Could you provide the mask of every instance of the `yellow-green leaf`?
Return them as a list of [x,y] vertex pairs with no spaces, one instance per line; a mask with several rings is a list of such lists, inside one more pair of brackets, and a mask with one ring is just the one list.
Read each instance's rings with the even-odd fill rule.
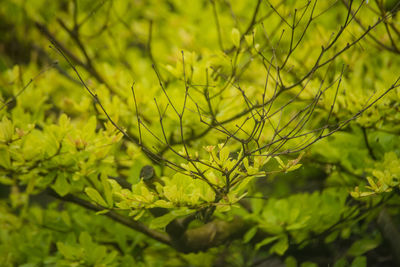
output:
[[255,249],[257,250],[262,247],[262,246],[267,245],[271,243],[280,237],[278,236],[274,236],[272,237],[266,238],[260,242],[256,244]]
[[5,116],[3,116],[2,120],[0,123],[0,141],[8,142],[12,140],[12,138],[14,131],[14,127],[11,121]]
[[89,187],[87,187],[86,189],[85,187],[85,192],[91,200],[92,200],[98,204],[104,207],[108,206],[107,205],[107,204],[98,191],[93,188]]
[[238,48],[240,45],[240,33],[238,29],[237,28],[233,28],[231,32],[231,35],[232,41],[234,45],[234,46]]
[[113,200],[111,187],[106,174],[101,174],[100,177],[102,184],[106,200],[107,204],[108,204],[107,206],[111,208],[113,205]]
[[63,196],[67,195],[70,191],[70,187],[71,187],[66,178],[66,174],[64,173],[60,173],[57,177],[53,186],[52,187],[56,192],[58,194],[61,196]]
[[284,169],[286,166],[282,160],[281,161],[280,157],[276,156],[275,158],[279,164],[282,169]]
[[10,154],[9,153],[7,148],[5,147],[1,147],[0,150],[0,166],[1,166],[7,169],[11,168]]
[[303,165],[301,164],[297,164],[295,165],[290,167],[285,171],[288,172],[293,171],[301,167]]

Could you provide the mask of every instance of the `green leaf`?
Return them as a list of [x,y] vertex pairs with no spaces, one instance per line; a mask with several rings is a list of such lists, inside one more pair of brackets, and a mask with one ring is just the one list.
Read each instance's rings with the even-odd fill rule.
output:
[[94,214],[99,215],[105,214],[111,211],[109,210],[102,210],[97,212]]
[[365,239],[358,240],[353,243],[349,249],[347,253],[352,256],[359,256],[369,251],[374,249],[380,245],[381,241],[381,239],[379,238],[372,239],[368,238],[363,238]]
[[238,29],[237,28],[233,28],[231,32],[231,38],[233,43],[236,48],[240,47],[240,33]]
[[94,134],[96,129],[97,123],[97,121],[96,116],[91,116],[85,125],[83,129],[83,133],[85,134],[85,140],[90,140],[94,138]]
[[115,180],[113,179],[107,179],[108,183],[110,184],[112,188],[112,192],[120,192],[122,189],[121,185]]
[[55,182],[53,186],[52,184],[52,187],[56,192],[58,194],[61,196],[63,196],[67,195],[70,191],[70,189],[71,187],[66,178],[66,174],[64,173],[60,173],[57,177]]
[[227,159],[228,159],[230,151],[228,147],[226,146],[225,146],[220,150],[219,155],[221,163],[222,164],[224,164]]
[[0,166],[5,167],[3,168],[9,169],[11,168],[11,164],[10,155],[7,148],[5,147],[0,147]]
[[89,187],[87,187],[86,189],[85,187],[85,192],[89,197],[91,200],[104,207],[107,207],[107,204],[102,197],[98,191],[93,188]]
[[301,167],[303,165],[301,164],[297,164],[295,165],[294,165],[288,168],[286,171],[287,172],[293,171]]
[[11,121],[5,116],[3,116],[2,120],[0,123],[0,141],[9,142],[13,139],[12,138],[14,131],[14,127]]
[[102,173],[100,176],[100,177],[102,184],[107,204],[108,204],[107,207],[112,208],[113,206],[113,196],[111,186],[108,180],[108,178],[106,174]]
[[351,267],[367,267],[367,258],[364,256],[358,256],[360,257],[356,257],[351,264]]
[[273,252],[277,253],[279,255],[283,255],[284,253],[288,248],[288,238],[285,234],[285,236],[281,237],[278,242],[271,247],[270,251]]
[[275,158],[276,160],[279,164],[280,168],[284,169],[286,166],[282,160],[281,160],[279,156],[276,156]]
[[278,236],[274,236],[272,237],[266,238],[260,242],[256,244],[255,249],[257,250],[261,248],[263,246],[267,245],[276,240],[280,237]]
[[379,191],[379,188],[371,177],[367,177],[368,182],[371,187],[374,191]]
[[338,236],[340,232],[341,231],[336,230],[338,231],[334,231],[327,236],[324,240],[326,243],[330,243],[334,241],[335,241]]
[[86,250],[90,249],[94,245],[92,239],[88,232],[84,231],[85,232],[81,232],[79,238],[79,242]]
[[257,231],[258,228],[257,227],[253,227],[249,230],[248,230],[244,236],[243,241],[244,243],[248,243],[255,235]]
[[157,217],[151,221],[149,227],[153,229],[158,228],[163,228],[169,224],[170,222],[179,217],[187,215],[191,213],[191,212],[189,209],[185,208],[177,210],[175,210],[171,211],[163,216]]
[[64,112],[59,118],[58,122],[60,127],[64,129],[67,129],[70,123],[70,119],[68,117]]
[[249,34],[245,35],[245,40],[248,46],[252,46],[253,42],[253,36],[252,34]]
[[94,246],[94,248],[89,252],[91,253],[87,256],[87,260],[89,264],[89,265],[96,266],[98,265],[94,263],[100,263],[105,264],[103,263],[103,259],[107,254],[107,250],[105,246],[99,245],[98,246]]
[[102,262],[104,265],[111,264],[118,255],[118,252],[115,250],[114,250],[109,253],[107,253],[105,257],[102,261]]
[[172,221],[178,216],[172,213],[168,213],[164,215],[156,218],[151,221],[149,227],[152,229],[160,228],[164,228],[166,226]]
[[65,210],[61,212],[61,217],[65,224],[71,227],[72,223],[71,225],[71,219],[70,214],[66,211]]
[[297,267],[297,262],[295,258],[291,256],[290,256],[286,258],[284,262],[286,267]]
[[346,259],[344,258],[342,258],[337,261],[335,263],[333,267],[347,267],[348,265],[348,263]]
[[299,266],[302,267],[318,267],[318,265],[312,262],[304,262]]
[[67,259],[73,260],[79,257],[80,255],[79,250],[78,248],[68,244],[65,244],[61,242],[58,242],[56,243],[58,251]]
[[14,183],[13,179],[3,176],[0,176],[0,183],[7,185],[13,185]]

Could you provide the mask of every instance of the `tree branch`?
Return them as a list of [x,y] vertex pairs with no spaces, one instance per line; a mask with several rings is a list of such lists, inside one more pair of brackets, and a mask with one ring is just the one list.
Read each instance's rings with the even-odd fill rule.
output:
[[[163,233],[150,229],[146,226],[140,222],[135,221],[128,217],[115,212],[116,211],[108,211],[105,215],[113,220],[130,228],[137,231],[142,233],[153,239],[165,244],[171,245],[171,238],[167,235]],[[87,201],[70,194],[62,197],[55,192],[51,189],[47,189],[47,193],[52,196],[60,200],[76,204],[89,210],[96,211],[96,212],[106,210],[99,206],[94,205]]]

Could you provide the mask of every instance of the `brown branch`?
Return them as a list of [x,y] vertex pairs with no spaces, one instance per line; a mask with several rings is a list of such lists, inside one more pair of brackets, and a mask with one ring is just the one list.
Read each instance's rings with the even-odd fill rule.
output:
[[211,4],[212,4],[213,14],[217,30],[218,42],[221,50],[224,51],[222,40],[222,36],[221,29],[219,22],[218,14],[216,9],[215,0],[210,0]]
[[[195,228],[186,230],[187,225],[194,218],[191,216],[182,220],[176,220],[173,225],[182,224],[182,229],[187,231],[182,232],[175,232],[170,228],[169,235],[150,229],[141,222],[132,220],[131,218],[120,214],[114,211],[110,210],[105,215],[113,220],[134,230],[142,233],[149,237],[162,243],[173,247],[180,252],[187,253],[205,251],[210,248],[218,246],[234,239],[241,238],[246,231],[251,227],[249,223],[246,223],[243,219],[236,217],[231,221],[215,220],[197,228]],[[46,193],[51,196],[63,201],[76,204],[84,208],[97,212],[105,210],[105,208],[95,205],[85,200],[70,194],[63,197],[60,196],[51,189],[47,189]]]
[[24,86],[13,96],[8,100],[4,102],[2,106],[0,107],[0,111],[4,109],[7,105],[9,105],[15,101],[18,97],[20,95],[38,78],[42,75],[47,71],[52,68],[58,64],[58,62],[53,62],[53,63],[42,70],[35,76],[29,80],[29,82]]
[[78,65],[82,67],[87,71],[100,83],[104,84],[111,92],[116,93],[116,90],[112,86],[108,84],[105,80],[98,72],[94,67],[91,60],[86,51],[82,43],[76,34],[69,29],[67,27],[60,19],[59,21],[60,25],[65,29],[78,45],[80,49],[84,55],[86,60],[84,62],[77,56],[71,51],[64,46],[50,31],[46,26],[38,22],[35,22],[35,25],[43,35],[44,35],[56,46],[61,50],[74,62]]
[[[171,240],[169,236],[163,233],[155,231],[149,228],[145,225],[138,221],[135,221],[128,217],[120,214],[113,211],[108,211],[105,215],[113,220],[130,228],[137,231],[142,233],[153,239],[165,244],[171,245]],[[48,188],[47,193],[50,195],[60,200],[76,204],[89,210],[98,212],[106,209],[101,207],[93,204],[87,201],[70,194],[62,197],[52,190]]]
[[362,130],[365,143],[366,146],[369,154],[373,160],[377,160],[377,159],[374,153],[372,148],[369,143],[367,132],[367,129],[364,127],[362,127]]
[[[388,51],[398,54],[400,53],[400,51],[395,49],[396,48],[387,45],[382,42],[376,37],[370,33],[367,35],[380,47]],[[368,29],[362,24],[361,20],[354,16],[354,19],[361,28],[365,31]],[[341,0],[344,5],[348,8],[349,8],[349,4],[347,0]],[[352,15],[354,15],[353,11],[352,10]]]

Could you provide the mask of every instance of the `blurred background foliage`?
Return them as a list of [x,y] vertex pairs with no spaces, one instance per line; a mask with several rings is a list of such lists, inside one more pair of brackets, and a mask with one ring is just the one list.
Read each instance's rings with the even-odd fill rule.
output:
[[[387,90],[398,80],[400,67],[398,1],[254,1],[218,0],[191,1],[173,0],[95,1],[3,0],[0,7],[0,261],[6,266],[354,266],[397,266],[400,262],[399,204],[400,162],[400,89]],[[294,98],[294,102],[271,118],[271,125],[285,124],[300,109],[315,98],[324,83],[328,85],[305,127],[309,131],[328,125],[327,130],[335,130],[335,124],[351,119],[351,123],[303,150],[299,167],[288,172],[289,162],[298,159],[299,155],[286,153],[257,167],[253,161],[245,166],[246,171],[267,171],[266,175],[255,177],[214,203],[214,192],[204,183],[179,176],[176,171],[154,161],[140,149],[140,142],[178,165],[185,162],[158,138],[164,139],[158,110],[165,110],[163,125],[172,148],[182,152],[181,132],[188,138],[189,154],[205,159],[213,155],[206,146],[215,146],[220,162],[234,162],[242,144],[227,141],[228,151],[216,146],[225,142],[227,135],[200,122],[198,109],[208,111],[202,113],[226,122],[225,128],[233,132],[244,123],[237,136],[244,139],[253,128],[241,114],[248,104],[238,87],[243,88],[252,103],[263,103],[263,88],[268,85],[267,96],[272,98],[277,81],[288,88],[293,85],[271,104],[272,109],[278,109]],[[213,218],[227,222],[240,218],[246,226],[234,238],[196,253],[186,253],[115,222],[110,218],[45,193],[50,188],[65,200],[73,194],[108,209],[121,210],[146,225],[161,231],[173,220],[192,214],[201,215],[190,223],[189,230],[205,224],[204,206],[217,207]],[[122,137],[86,90],[66,58],[75,65],[84,81],[98,97],[111,118],[124,128],[134,141]],[[156,189],[139,182],[141,168],[153,164],[157,176],[163,179]],[[160,85],[160,81],[179,110],[185,107],[185,86],[190,83],[191,99],[181,125]],[[118,177],[134,185],[128,191],[106,182],[109,177]],[[260,136],[260,143],[269,141],[275,128],[269,127]],[[384,93],[385,96],[358,116],[358,112]],[[153,210],[160,207],[169,210],[166,216],[155,215]],[[291,149],[303,142],[296,139],[286,144]],[[279,74],[276,70],[267,76],[270,66],[282,66]],[[219,176],[213,174],[207,178],[218,184]],[[140,137],[137,117],[144,122]],[[351,18],[349,24],[341,28],[349,13]],[[131,86],[134,81],[136,101],[132,96]],[[290,24],[300,18],[293,32]],[[318,57],[324,65],[314,65]],[[293,51],[293,42],[301,39]],[[312,78],[297,82],[309,74]],[[189,173],[191,167],[182,165]]]

